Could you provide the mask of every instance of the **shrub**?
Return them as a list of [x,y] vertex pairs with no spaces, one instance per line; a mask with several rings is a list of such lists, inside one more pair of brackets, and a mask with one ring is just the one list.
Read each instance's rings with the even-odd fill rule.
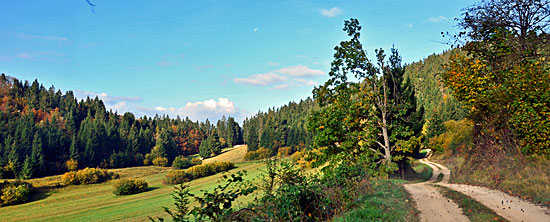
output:
[[139,193],[146,191],[148,187],[148,183],[143,180],[138,179],[134,180],[123,179],[118,182],[114,185],[115,189],[113,193],[117,195],[127,195]]
[[464,148],[471,148],[473,141],[473,123],[468,120],[464,119],[459,121],[451,120],[444,122],[445,132],[438,136],[431,138],[428,143],[431,148],[437,151],[450,151],[451,153],[462,152]]
[[76,171],[78,168],[78,161],[77,161],[73,159],[70,159],[66,161],[66,166],[67,170],[72,171]]
[[290,156],[292,154],[292,150],[291,147],[285,146],[287,147],[283,147],[279,148],[278,153],[279,156]]
[[166,176],[164,183],[169,184],[177,184],[204,177],[231,170],[236,166],[231,162],[214,162],[209,164],[198,165],[191,167],[186,170],[178,170],[170,171]]
[[13,183],[11,183],[5,182],[0,185],[0,206],[19,204],[26,202],[30,193],[32,189],[32,186],[28,183],[17,181]]
[[183,156],[176,156],[172,164],[172,168],[177,169],[185,169],[190,167],[193,166],[192,161],[187,158]]
[[266,148],[262,147],[255,151],[248,151],[244,158],[247,160],[256,160],[268,158],[272,156],[272,151]]
[[163,157],[159,157],[155,158],[152,162],[153,165],[158,166],[168,166],[168,162],[169,162],[167,158]]
[[73,171],[65,173],[62,177],[63,183],[70,185],[89,184],[100,183],[111,179],[115,179],[119,177],[118,174],[113,173],[108,171],[104,169],[90,168],[86,168],[75,172]]
[[187,182],[191,180],[192,178],[193,177],[184,170],[174,170],[168,172],[164,181],[162,181],[166,184],[179,184]]
[[202,160],[199,158],[196,157],[191,159],[191,163],[194,167],[196,165],[200,165],[202,164]]
[[229,170],[235,168],[234,164],[230,162],[215,162],[211,163],[194,166],[186,170],[187,173],[191,175],[193,179],[195,179],[213,175],[220,172],[224,172]]

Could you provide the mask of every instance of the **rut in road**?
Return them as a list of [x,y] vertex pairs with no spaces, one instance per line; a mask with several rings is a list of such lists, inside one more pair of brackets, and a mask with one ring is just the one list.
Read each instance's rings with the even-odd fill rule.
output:
[[[511,221],[538,222],[550,222],[550,209],[538,206],[529,202],[516,197],[514,197],[500,191],[494,190],[488,188],[470,185],[458,184],[449,184],[450,170],[443,165],[431,162],[427,160],[421,160],[421,162],[430,166],[433,170],[433,177],[427,182],[431,183],[442,172],[444,176],[442,181],[435,184],[446,187],[464,194],[484,205],[492,210],[499,215]],[[417,202],[417,204],[422,204],[422,202]]]

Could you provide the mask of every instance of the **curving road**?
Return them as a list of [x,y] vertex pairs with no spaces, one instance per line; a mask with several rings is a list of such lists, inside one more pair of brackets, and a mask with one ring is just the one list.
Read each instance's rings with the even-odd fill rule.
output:
[[[527,201],[509,195],[500,191],[494,190],[488,188],[476,186],[460,184],[449,184],[450,170],[443,165],[425,160],[421,160],[421,162],[430,166],[433,170],[432,178],[426,182],[420,183],[421,187],[415,184],[406,185],[405,188],[412,195],[416,202],[421,213],[421,217],[422,221],[441,221],[431,217],[422,218],[422,214],[428,215],[434,213],[431,211],[443,211],[440,209],[433,209],[430,211],[424,211],[422,205],[425,205],[426,201],[422,200],[416,201],[415,193],[421,192],[425,193],[434,191],[426,186],[434,188],[430,183],[433,183],[439,174],[443,173],[444,176],[441,182],[434,183],[443,186],[462,193],[468,196],[496,212],[499,215],[511,221],[536,222],[550,222],[550,209],[538,206]],[[463,220],[464,216],[462,215],[456,218],[452,218],[453,221],[459,220]],[[419,189],[426,189],[420,192]]]

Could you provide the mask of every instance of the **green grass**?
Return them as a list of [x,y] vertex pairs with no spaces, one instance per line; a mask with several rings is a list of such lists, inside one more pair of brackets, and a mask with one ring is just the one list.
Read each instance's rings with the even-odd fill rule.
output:
[[433,172],[433,169],[429,166],[425,164],[419,163],[415,165],[413,168],[413,169],[417,174],[417,180],[419,180],[422,182],[429,180],[432,176]]
[[379,180],[373,183],[373,191],[370,193],[362,196],[356,201],[361,204],[355,208],[337,217],[333,218],[333,221],[337,222],[360,221],[419,221],[419,212],[414,206],[413,201],[402,185],[409,182],[402,180],[391,179],[389,180]]
[[434,183],[438,183],[441,182],[444,177],[444,174],[443,173],[439,173],[439,174],[435,181],[434,182]]
[[[137,167],[113,170],[121,175],[121,178],[135,178],[144,179],[152,189],[146,192],[127,196],[117,196],[112,193],[114,180],[99,184],[75,186],[70,186],[46,190],[42,195],[36,197],[38,200],[24,204],[0,208],[0,221],[118,221],[148,221],[148,216],[157,216],[168,217],[163,211],[163,206],[173,208],[173,200],[171,195],[174,190],[173,186],[161,184],[169,168],[149,166],[147,167]],[[203,194],[198,190],[213,190],[223,174],[219,174],[195,180],[190,183],[191,192],[195,194]],[[237,168],[228,172],[233,173],[240,170],[245,170],[249,173],[245,178],[257,181],[264,167],[261,163],[246,162],[236,164]],[[55,183],[59,176],[31,180],[37,187],[48,187]],[[248,196],[238,199],[237,207],[241,207],[254,199]]]
[[451,200],[459,205],[465,215],[473,222],[498,221],[509,221],[497,215],[495,212],[476,201],[470,198],[459,192],[451,190],[445,187],[434,185],[441,190],[442,195]]

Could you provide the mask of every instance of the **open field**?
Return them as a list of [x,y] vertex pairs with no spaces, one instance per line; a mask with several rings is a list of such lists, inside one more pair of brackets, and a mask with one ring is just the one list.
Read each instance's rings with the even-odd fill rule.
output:
[[[170,168],[166,167],[145,166],[120,169],[114,169],[113,171],[119,173],[122,178],[138,178],[146,180],[151,188],[148,192],[126,196],[117,196],[112,193],[114,180],[99,184],[76,186],[69,186],[61,188],[53,188],[35,201],[24,204],[0,208],[0,221],[129,221],[147,221],[149,216],[159,216],[166,217],[162,206],[173,208],[173,200],[170,194],[174,191],[173,186],[161,183]],[[212,190],[224,174],[215,175],[195,180],[190,183],[190,189],[192,193],[201,194],[201,189]],[[236,164],[237,168],[228,172],[231,173],[245,169],[248,173],[246,178],[258,181],[258,177],[262,172],[264,164],[256,162],[242,162]],[[42,187],[55,185],[61,176],[53,176],[45,178],[30,180],[36,187]],[[254,199],[250,196],[239,199],[238,207]],[[224,158],[236,158],[231,156],[232,152],[226,152]]]

